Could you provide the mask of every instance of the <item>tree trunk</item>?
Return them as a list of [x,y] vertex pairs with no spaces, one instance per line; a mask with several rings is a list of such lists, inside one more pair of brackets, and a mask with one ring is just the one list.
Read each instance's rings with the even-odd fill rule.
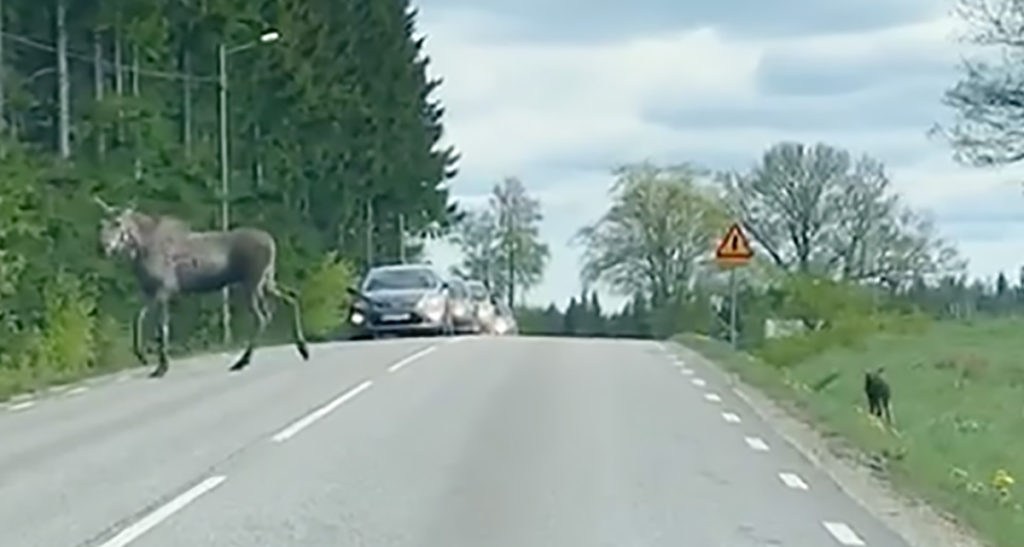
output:
[[187,26],[185,30],[184,37],[181,41],[181,143],[184,152],[186,161],[191,158],[191,132],[193,132],[193,128],[191,128],[191,87],[193,87],[193,81],[191,81],[191,62],[192,60],[189,39],[191,36],[191,27]]
[[61,158],[67,160],[70,156],[70,141],[69,82],[67,50],[66,9],[65,0],[56,0],[56,32],[57,36],[56,53],[56,59],[58,78],[58,151]]
[[181,122],[182,138],[182,142],[186,159],[191,159],[192,137],[192,56],[187,42],[182,43],[181,64],[181,69],[183,74],[182,81],[182,118]]
[[[105,87],[103,66],[102,37],[101,31],[95,30],[93,34],[93,67],[94,89],[94,100],[97,106],[101,104],[104,98]],[[106,146],[104,125],[98,117],[94,123],[97,158],[100,160],[104,159]]]
[[262,149],[260,142],[262,137],[260,125],[258,122],[253,125],[253,144],[254,162],[253,166],[254,186],[257,190],[261,189],[263,186],[264,171],[260,152]]
[[[137,183],[142,180],[141,140],[142,136],[140,127],[141,121],[136,115],[133,130],[133,144],[135,149],[133,165],[134,169],[134,178]],[[132,94],[137,102],[140,97],[140,49],[137,44],[133,44],[132,49],[132,69],[131,80]]]
[[[124,97],[124,77],[123,54],[123,33],[119,19],[115,29],[114,44],[114,52],[115,78],[114,82],[115,92],[119,99]],[[124,144],[124,128],[123,119],[124,113],[122,108],[119,104],[118,109],[118,117],[116,134],[118,147]]]
[[[6,66],[4,59],[4,51],[3,44],[4,40],[0,39],[0,134],[7,133],[7,126],[5,116],[5,90],[4,85]],[[0,0],[0,36],[2,36],[4,31],[4,5],[2,0]]]

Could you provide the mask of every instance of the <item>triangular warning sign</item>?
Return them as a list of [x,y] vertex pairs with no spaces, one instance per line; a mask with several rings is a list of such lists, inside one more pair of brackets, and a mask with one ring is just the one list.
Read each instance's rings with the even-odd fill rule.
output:
[[739,225],[734,223],[719,244],[716,250],[716,257],[718,260],[733,261],[740,261],[744,262],[750,259],[753,255],[753,251],[748,241]]

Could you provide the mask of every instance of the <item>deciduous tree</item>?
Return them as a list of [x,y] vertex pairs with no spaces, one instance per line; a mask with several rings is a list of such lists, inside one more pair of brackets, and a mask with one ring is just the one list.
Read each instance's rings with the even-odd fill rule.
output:
[[656,305],[670,302],[678,293],[687,291],[703,259],[709,257],[726,225],[725,210],[715,195],[697,181],[702,172],[689,165],[656,166],[649,162],[618,167],[613,172],[616,178],[611,190],[612,204],[602,217],[577,233],[575,240],[584,247],[584,262],[581,275],[585,285],[599,281],[622,295],[642,294]]

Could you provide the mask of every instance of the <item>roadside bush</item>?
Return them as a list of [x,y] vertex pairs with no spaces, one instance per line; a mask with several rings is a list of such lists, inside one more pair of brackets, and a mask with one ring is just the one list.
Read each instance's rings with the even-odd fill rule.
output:
[[916,312],[907,313],[892,309],[886,310],[883,301],[878,300],[868,289],[847,283],[797,274],[784,282],[782,306],[782,314],[787,317],[800,319],[809,330],[803,333],[791,336],[766,340],[756,353],[759,358],[775,367],[787,367],[801,363],[831,348],[861,349],[865,340],[877,332],[919,333],[926,329],[932,321],[926,316]]
[[308,336],[312,339],[324,339],[336,332],[343,326],[346,310],[350,303],[350,297],[346,289],[355,283],[355,271],[350,263],[338,257],[335,251],[327,254],[316,267],[311,270],[302,283],[300,303],[302,308],[303,322]]
[[875,303],[869,290],[853,284],[805,274],[798,274],[787,277],[783,284],[782,314],[787,317],[799,319],[810,329],[834,327],[840,322],[852,318],[869,316],[874,312]]
[[67,273],[61,272],[44,289],[44,302],[43,325],[40,356],[44,362],[36,364],[43,370],[56,377],[64,377],[79,374],[94,363],[96,354],[95,317],[96,307],[94,298],[88,294],[80,281]]

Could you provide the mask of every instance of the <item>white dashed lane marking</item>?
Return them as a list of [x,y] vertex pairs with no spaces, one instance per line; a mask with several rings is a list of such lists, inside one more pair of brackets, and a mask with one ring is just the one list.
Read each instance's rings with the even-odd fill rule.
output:
[[822,523],[828,531],[841,545],[848,546],[864,546],[867,544],[847,525],[840,522],[826,522]]
[[203,495],[218,486],[226,480],[226,476],[214,476],[205,480],[167,503],[137,522],[126,528],[109,540],[99,547],[124,547],[137,539],[148,531]]
[[721,402],[721,397],[718,395],[714,393],[705,393],[704,398],[709,401],[714,402]]
[[393,364],[388,368],[388,372],[396,372],[414,361],[431,353],[437,349],[437,346],[430,346],[413,354],[408,356]]
[[695,378],[691,380],[694,385],[700,387],[705,387],[706,385],[706,381],[700,378]]
[[733,423],[740,423],[741,421],[740,417],[733,413],[727,412],[723,412],[722,415],[726,422]]
[[808,490],[809,488],[807,484],[797,475],[793,473],[781,472],[779,475],[780,480],[789,488],[801,490]]
[[15,411],[19,411],[28,409],[36,405],[34,401],[26,401],[19,403],[15,404],[10,407],[10,410]]
[[371,381],[367,380],[355,387],[347,391],[325,405],[313,411],[290,425],[273,436],[272,439],[275,442],[284,442],[297,434],[304,429],[326,416],[335,409],[373,385]]
[[768,451],[769,449],[768,445],[761,438],[755,437],[745,437],[745,441],[750,448],[757,451]]
[[695,373],[696,372],[691,369],[684,369],[681,371],[683,375],[690,376],[694,375]]
[[85,387],[77,387],[68,391],[66,395],[71,396],[79,394],[86,392],[89,389]]

